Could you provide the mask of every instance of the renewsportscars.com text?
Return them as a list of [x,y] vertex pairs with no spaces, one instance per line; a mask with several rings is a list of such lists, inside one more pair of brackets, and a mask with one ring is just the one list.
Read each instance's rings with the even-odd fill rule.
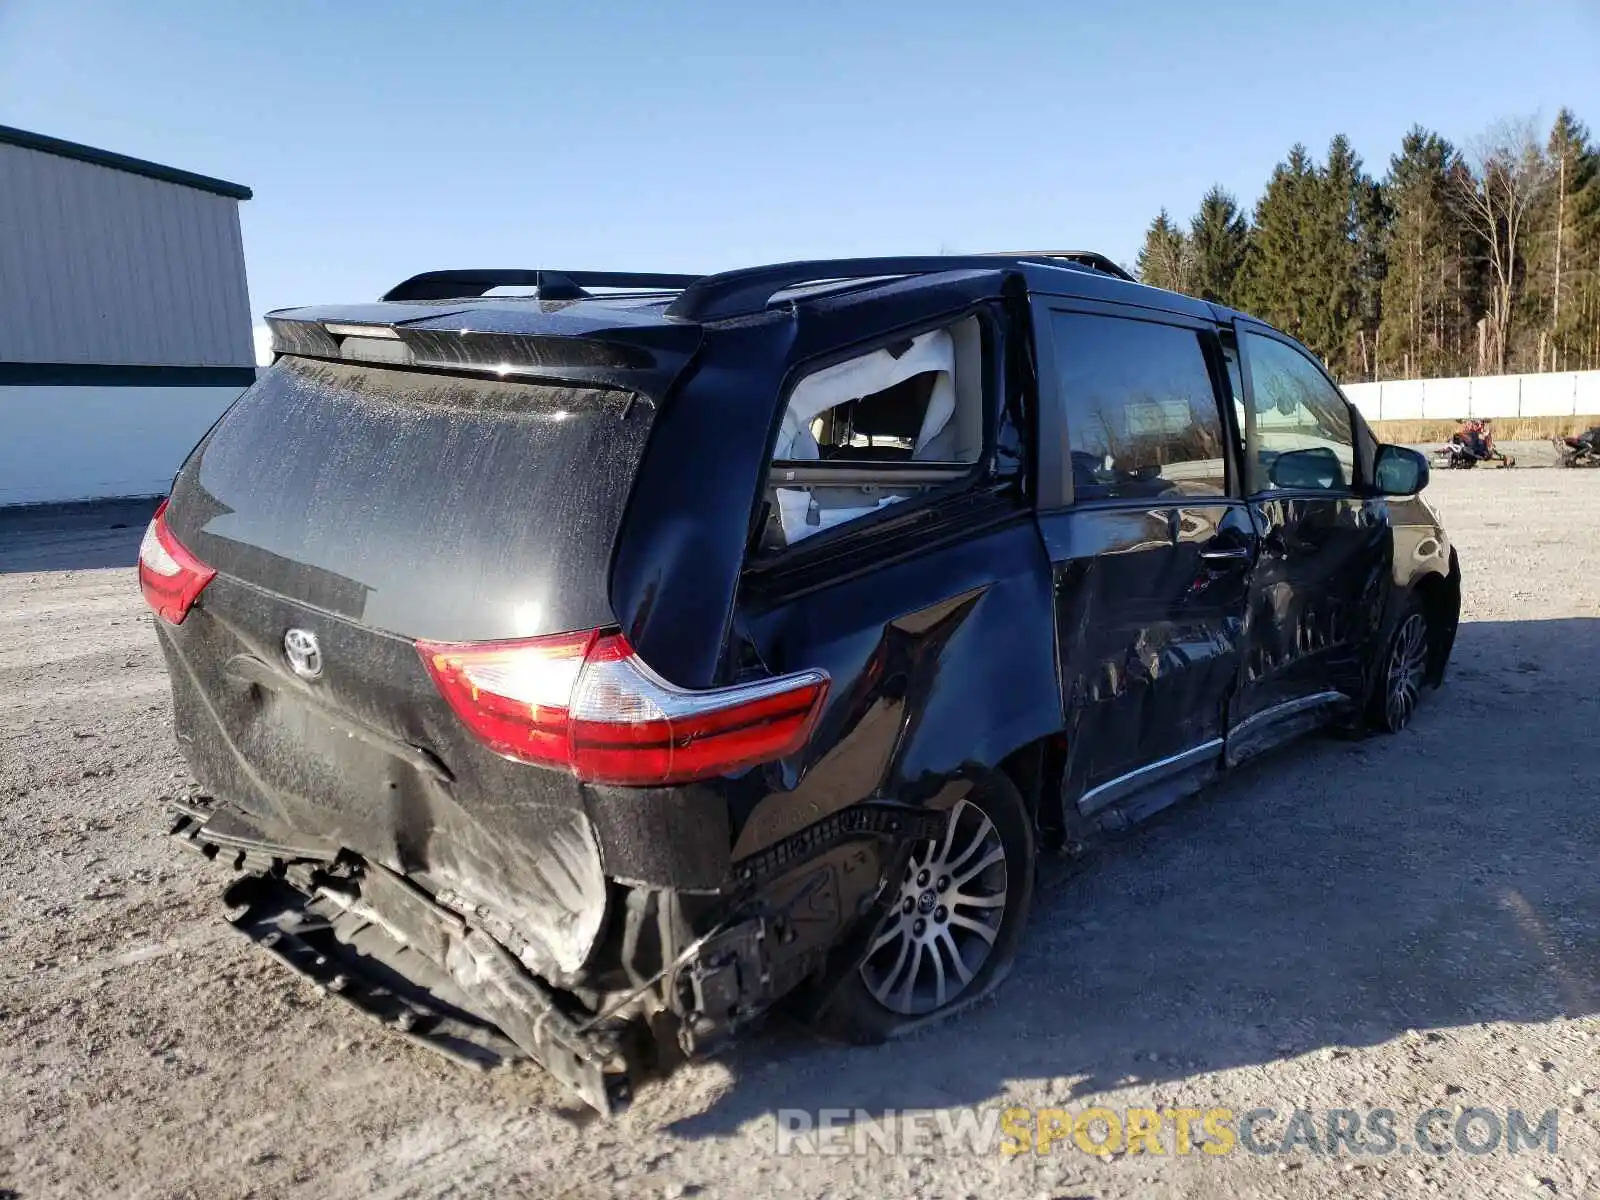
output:
[[1175,1155],[1270,1155],[1385,1156],[1558,1152],[1558,1114],[1553,1108],[1539,1113],[1484,1107],[1431,1108],[1408,1114],[1387,1108],[1277,1109],[1265,1106],[1242,1110],[1221,1107],[1037,1108],[995,1106],[949,1110],[778,1109],[772,1149],[779,1155],[954,1154],[1043,1155],[1061,1153]]

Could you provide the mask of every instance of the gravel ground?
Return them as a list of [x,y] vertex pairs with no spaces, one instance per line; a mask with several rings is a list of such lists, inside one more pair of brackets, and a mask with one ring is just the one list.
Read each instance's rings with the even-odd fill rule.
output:
[[[1354,743],[1315,739],[1260,763],[1078,866],[1048,863],[1019,965],[997,1000],[954,1023],[889,1047],[848,1051],[776,1028],[648,1089],[627,1115],[607,1125],[577,1119],[537,1071],[467,1074],[381,1030],[283,972],[219,921],[220,870],[168,843],[158,798],[186,782],[171,736],[166,679],[130,565],[148,506],[0,518],[0,1080],[0,1196],[527,1195],[1070,1196],[1582,1195],[1600,1192],[1600,945],[1600,787],[1593,772],[1600,635],[1600,472],[1515,471],[1444,474],[1429,491],[1457,539],[1466,574],[1464,620],[1449,681],[1402,736]],[[772,1148],[780,1108],[955,1109],[965,1106],[1389,1107],[1409,1118],[1432,1106],[1559,1108],[1559,1150],[1473,1156],[1181,1155],[1053,1153],[778,1156]]]

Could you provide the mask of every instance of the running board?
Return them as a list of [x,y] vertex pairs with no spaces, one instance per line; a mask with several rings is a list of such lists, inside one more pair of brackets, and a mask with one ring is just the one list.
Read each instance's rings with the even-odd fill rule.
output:
[[1090,828],[1106,833],[1119,833],[1139,824],[1181,800],[1198,792],[1215,779],[1219,773],[1215,761],[1205,761],[1191,767],[1181,775],[1169,776],[1150,786],[1130,795],[1114,804],[1097,809],[1088,819]]
[[1164,786],[1176,780],[1186,780],[1198,774],[1209,778],[1214,772],[1223,749],[1223,739],[1214,738],[1189,749],[1148,764],[1099,785],[1084,793],[1076,804],[1081,817],[1092,818],[1106,809],[1140,813],[1139,819],[1170,803],[1179,796],[1198,790],[1198,786],[1177,789],[1174,795],[1150,809],[1140,795],[1153,790],[1170,791]]
[[1229,769],[1325,725],[1351,709],[1352,701],[1343,693],[1331,690],[1296,698],[1257,712],[1231,726],[1226,733],[1225,762]]

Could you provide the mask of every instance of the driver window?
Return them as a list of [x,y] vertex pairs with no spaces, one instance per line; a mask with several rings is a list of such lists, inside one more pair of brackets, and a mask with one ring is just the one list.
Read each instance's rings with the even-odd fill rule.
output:
[[1252,493],[1283,489],[1345,490],[1354,484],[1354,438],[1348,405],[1313,362],[1303,352],[1275,339],[1247,332],[1241,338],[1250,366],[1253,401],[1245,409],[1249,487]]

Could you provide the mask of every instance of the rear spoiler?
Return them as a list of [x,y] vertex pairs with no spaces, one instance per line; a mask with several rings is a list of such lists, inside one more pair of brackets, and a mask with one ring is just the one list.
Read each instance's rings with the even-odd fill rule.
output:
[[581,300],[592,296],[589,288],[626,289],[644,291],[679,291],[698,281],[702,276],[690,275],[624,272],[560,271],[541,269],[461,269],[426,272],[411,277],[392,288],[380,298],[384,301],[420,301],[480,297],[497,286],[535,287],[541,300]]
[[420,306],[409,311],[381,305],[334,306],[273,311],[266,316],[274,356],[289,355],[318,359],[469,373],[504,379],[539,379],[579,385],[622,388],[659,398],[698,348],[704,331],[696,325],[641,318],[620,307],[586,314],[572,309],[521,305],[481,305],[468,301],[467,305]]

